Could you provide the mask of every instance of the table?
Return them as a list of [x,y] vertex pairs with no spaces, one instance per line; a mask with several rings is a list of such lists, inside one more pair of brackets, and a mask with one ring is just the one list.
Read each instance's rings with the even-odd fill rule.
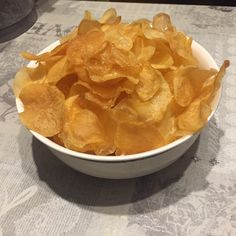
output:
[[[209,235],[213,236],[236,235],[236,93],[236,9],[231,7],[144,4],[51,0],[44,1],[37,7],[39,18],[32,28],[18,38],[0,45],[0,179],[0,235],[12,236],[17,235],[60,235],[117,236],[126,235],[130,236],[157,235],[163,236],[178,235]],[[130,180],[108,180],[91,177],[77,172],[71,169],[58,160],[45,146],[40,143],[23,127],[19,121],[15,105],[15,99],[12,93],[12,79],[17,71],[25,62],[19,56],[19,51],[26,50],[36,53],[64,34],[69,32],[81,19],[85,8],[91,11],[98,17],[104,10],[114,6],[126,21],[141,17],[151,18],[156,12],[163,11],[170,14],[177,27],[183,30],[206,48],[213,56],[219,66],[225,58],[231,60],[231,66],[224,81],[222,99],[218,110],[209,125],[205,128],[200,137],[181,159],[167,168],[152,175]]]

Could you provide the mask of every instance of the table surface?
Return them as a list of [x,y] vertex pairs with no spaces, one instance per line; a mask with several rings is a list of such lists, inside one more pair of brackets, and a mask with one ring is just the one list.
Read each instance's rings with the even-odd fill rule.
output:
[[[0,226],[0,235],[80,235],[113,236],[129,235],[134,236],[155,235],[209,235],[213,236],[236,235],[236,81],[236,9],[228,7],[216,7],[175,5],[116,3],[53,0],[42,3],[37,9],[39,17],[34,26],[18,38],[0,45]],[[156,12],[164,11],[170,14],[177,27],[183,30],[206,48],[214,57],[219,66],[225,59],[229,59],[231,64],[224,82],[222,98],[219,108],[209,125],[205,128],[200,137],[183,157],[167,168],[152,175],[130,180],[111,180],[99,179],[84,175],[71,169],[61,162],[43,145],[38,141],[20,124],[16,110],[14,97],[12,93],[12,79],[17,71],[25,62],[19,56],[19,51],[26,50],[36,53],[69,31],[81,20],[84,10],[91,10],[97,17],[108,7],[115,7],[125,20],[143,17],[151,18]]]

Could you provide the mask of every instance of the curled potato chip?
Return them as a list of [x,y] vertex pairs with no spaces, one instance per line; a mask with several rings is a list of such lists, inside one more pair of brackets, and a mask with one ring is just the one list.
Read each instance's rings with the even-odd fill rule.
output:
[[174,32],[168,35],[168,40],[170,47],[175,53],[175,61],[177,65],[197,65],[198,63],[195,57],[193,56],[192,51],[191,44],[192,46],[192,38],[188,37],[183,33],[174,31]]
[[149,100],[144,102],[140,100],[138,96],[133,95],[128,97],[124,99],[119,103],[116,106],[113,110],[114,116],[116,117],[117,121],[119,120],[123,120],[125,121],[130,119],[130,123],[131,121],[136,119],[145,123],[145,122],[156,123],[160,122],[163,118],[167,109],[167,108],[170,103],[172,99],[172,95],[169,88],[167,82],[163,79],[162,78],[160,87],[156,94]]
[[138,60],[142,61],[146,61],[150,60],[150,58],[154,55],[155,51],[155,45],[152,45],[150,41],[149,42],[141,37],[137,37],[134,42],[134,44],[132,50],[135,55],[136,56]]
[[21,56],[28,60],[45,61],[49,59],[51,57],[65,54],[65,52],[67,48],[67,42],[66,42],[64,43],[63,43],[54,48],[52,51],[40,54],[41,55],[35,55],[31,53],[27,52],[21,52]]
[[119,28],[118,24],[117,26],[111,26],[105,30],[105,36],[106,40],[107,40],[115,45],[116,48],[125,50],[129,51],[133,46],[133,42],[132,39],[125,35],[122,35],[120,31],[119,33]]
[[162,32],[159,31],[151,26],[151,22],[149,21],[140,21],[142,22],[136,21],[136,23],[141,24],[142,31],[146,39],[152,40],[154,39],[158,39],[167,40],[167,39],[166,35]]
[[200,69],[195,66],[189,66],[183,67],[183,66],[173,71],[169,72],[165,75],[165,79],[167,80],[172,91],[174,95],[174,97],[176,101],[180,106],[185,107],[189,105],[193,99],[201,93],[202,88],[204,84],[208,80],[213,76],[216,75],[216,70],[208,70]]
[[199,99],[196,99],[189,105],[183,113],[178,116],[178,126],[180,130],[188,131],[191,132],[195,132],[202,128],[206,122],[209,115],[210,115],[211,111],[211,109],[209,105]]
[[216,92],[220,87],[221,83],[221,81],[226,72],[227,66],[228,68],[230,64],[229,60],[225,60],[223,63],[223,64],[220,68],[220,69],[216,76],[215,83],[215,88]]
[[161,32],[172,31],[174,30],[174,28],[171,22],[170,16],[168,14],[162,13],[158,13],[160,14],[155,15],[153,18],[152,24],[154,28]]
[[87,33],[92,30],[99,30],[101,28],[101,24],[97,21],[88,19],[83,19],[80,24],[78,28],[78,35],[83,35]]
[[157,92],[161,86],[161,85],[163,78],[162,74],[158,71],[149,66],[145,66],[140,74],[140,79],[139,83],[136,88],[136,91],[139,97],[142,101],[147,101],[153,97]]
[[67,55],[69,62],[70,62],[75,65],[82,65],[90,58],[97,53],[103,49],[105,45],[104,42],[104,33],[100,31],[96,30],[92,30],[94,31],[90,31],[83,35],[79,36],[71,42],[67,49]]
[[185,107],[189,105],[195,96],[193,87],[192,86],[191,82],[188,77],[186,77],[181,74],[177,74],[174,79],[173,82],[174,97],[177,103],[181,106]]
[[117,13],[115,9],[113,8],[109,8],[111,9],[106,10],[103,15],[99,20],[100,23],[103,24],[114,24],[117,20]]
[[54,86],[50,86],[46,84],[29,84],[23,88],[19,96],[20,99],[24,105],[24,112],[20,113],[20,117],[22,121],[28,128],[41,134],[46,137],[51,137],[57,134],[61,131],[63,122],[63,116],[64,102],[65,98],[63,94]]
[[34,68],[24,67],[16,74],[15,79],[13,83],[13,88],[15,96],[17,96],[18,97],[21,91],[27,84],[31,83],[44,79],[47,73],[47,69],[45,65],[41,63],[39,63],[38,62],[37,67]]
[[170,48],[169,50],[168,46],[163,43],[162,40],[157,40],[156,43],[155,48],[155,52],[153,56],[151,57],[150,62],[153,68],[158,69],[163,69],[171,67],[174,63],[174,61],[171,54],[172,54]]
[[134,89],[134,85],[130,82],[124,78],[120,78],[117,82],[116,86],[113,85],[115,84],[103,83],[98,84],[94,83],[89,83],[82,81],[78,81],[77,84],[82,86],[86,88],[92,93],[97,95],[105,99],[109,99],[116,98],[120,93],[124,91],[125,92],[128,94],[130,94],[132,93]]
[[162,136],[165,141],[165,144],[167,144],[175,140],[176,138],[177,125],[176,118],[173,116],[168,116],[164,117],[158,126],[158,130],[159,132]]
[[20,71],[18,71],[15,77],[15,79],[13,83],[13,88],[15,96],[18,97],[20,93],[20,92],[24,86],[25,87],[28,84],[32,82],[32,79],[31,78],[27,67],[23,67]]
[[47,82],[55,84],[64,77],[68,75],[73,73],[74,72],[73,68],[69,63],[66,56],[57,61],[57,62],[50,68],[46,77]]
[[96,114],[89,110],[81,108],[78,101],[78,96],[68,98],[65,104],[65,121],[63,129],[59,136],[63,141],[63,142],[66,147],[76,151],[87,152],[93,152],[98,155],[106,155],[114,152],[114,148],[107,139],[102,126]]
[[166,111],[168,106],[170,103],[172,99],[172,95],[170,91],[169,87],[167,83],[164,79],[162,79],[160,87],[156,94],[155,94],[150,100],[143,102],[135,96],[129,99],[127,99],[128,103],[128,106],[132,107],[138,114],[141,119],[145,122],[158,122],[162,120]]
[[115,137],[114,141],[117,148],[116,153],[116,155],[134,154],[134,153],[147,151],[161,146],[164,145],[164,141],[162,137],[154,126],[149,126],[148,124],[141,122],[137,123],[133,122],[128,123],[125,122],[117,124],[117,128],[115,133]]
[[64,36],[60,39],[60,44],[62,44],[71,40],[75,38],[78,34],[78,27],[76,27],[73,31],[68,34]]

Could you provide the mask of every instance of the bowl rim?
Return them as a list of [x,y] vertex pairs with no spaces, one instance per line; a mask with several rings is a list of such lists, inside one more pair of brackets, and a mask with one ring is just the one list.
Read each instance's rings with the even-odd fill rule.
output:
[[[57,151],[70,156],[70,157],[82,159],[89,161],[104,162],[121,162],[134,161],[138,159],[142,159],[158,155],[167,152],[190,139],[190,138],[199,133],[198,131],[190,135],[184,136],[168,144],[158,148],[151,150],[139,153],[134,154],[122,155],[117,156],[113,155],[106,156],[102,155],[89,154],[80,152],[74,151],[62,146],[43,136],[34,131],[29,130],[34,137],[49,147]],[[192,44],[192,49],[201,52],[207,59],[209,63],[211,68],[220,70],[215,61],[207,50],[193,39]],[[221,86],[214,100],[216,100],[211,113],[208,119],[207,124],[214,114],[218,107],[221,95]],[[57,40],[39,52],[39,54],[44,53],[50,51],[61,43]],[[19,98],[16,98],[16,107],[19,114],[22,109],[22,104]],[[29,67],[36,67],[35,61],[31,61],[26,65]]]

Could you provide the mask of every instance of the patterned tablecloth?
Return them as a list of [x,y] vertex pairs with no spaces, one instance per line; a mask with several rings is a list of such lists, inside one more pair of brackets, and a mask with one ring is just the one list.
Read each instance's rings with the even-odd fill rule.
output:
[[[66,235],[113,236],[129,235],[133,236],[154,235],[168,236],[173,235],[209,235],[213,236],[236,235],[236,101],[236,9],[227,7],[219,7],[174,5],[113,3],[52,0],[43,2],[38,8],[39,18],[32,28],[18,38],[0,45],[0,235],[12,236],[17,235]],[[20,123],[16,112],[15,101],[12,91],[12,79],[19,68],[25,63],[19,56],[19,52],[23,50],[37,52],[69,31],[81,20],[84,10],[91,10],[97,17],[108,7],[115,7],[125,20],[143,17],[151,18],[156,12],[163,11],[170,14],[177,27],[189,34],[212,54],[218,64],[222,63],[224,59],[230,59],[231,64],[224,82],[222,99],[218,111],[208,126],[202,133],[200,137],[183,157],[166,169],[152,175],[130,180],[105,180],[86,176],[71,169],[58,160],[47,148],[36,140]]]

